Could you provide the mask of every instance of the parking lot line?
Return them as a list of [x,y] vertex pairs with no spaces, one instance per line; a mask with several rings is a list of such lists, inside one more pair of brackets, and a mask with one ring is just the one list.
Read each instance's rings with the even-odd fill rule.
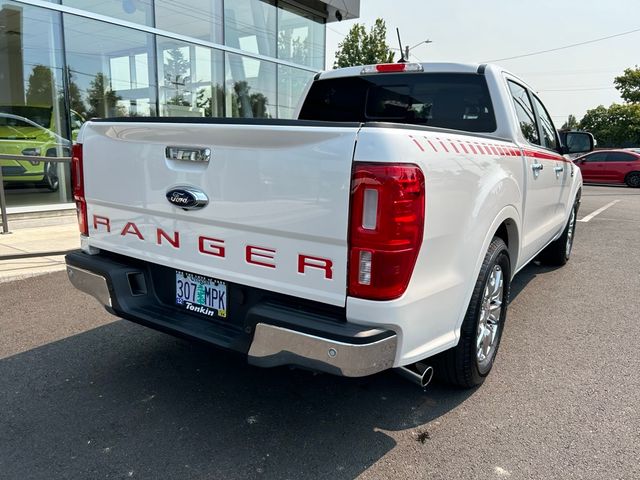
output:
[[580,222],[588,222],[596,216],[603,212],[612,206],[621,201],[620,199],[611,202],[596,210],[590,214],[577,221]]

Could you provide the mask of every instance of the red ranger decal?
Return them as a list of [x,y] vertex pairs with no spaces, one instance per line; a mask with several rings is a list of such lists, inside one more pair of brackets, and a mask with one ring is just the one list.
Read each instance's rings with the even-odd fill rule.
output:
[[246,246],[246,251],[245,258],[247,263],[253,264],[270,268],[276,268],[276,265],[273,263],[268,263],[261,261],[255,259],[254,256],[263,259],[274,260],[276,251],[277,250],[254,246]]
[[162,240],[163,238],[175,248],[180,248],[180,241],[179,232],[174,232],[172,239],[162,228],[157,228],[156,233],[156,240],[158,245],[162,245]]
[[[308,273],[308,269],[322,270],[325,279],[333,280],[333,261],[329,259],[311,255],[297,254],[297,273],[304,275]],[[245,245],[245,261],[249,264],[273,269],[277,269],[276,256],[276,249],[251,245]],[[225,240],[201,235],[198,239],[198,251],[202,254],[226,259],[226,249]],[[181,248],[180,231],[175,231],[171,234],[161,228],[155,227],[156,244],[162,246],[167,243],[177,250]],[[127,222],[120,232],[120,236],[133,235],[144,241],[145,237],[134,222]],[[103,226],[107,233],[111,232],[110,218],[93,214],[93,227],[96,232]]]
[[199,248],[199,252],[205,254],[225,258],[225,252],[224,241],[219,239],[212,238],[210,237],[200,236],[198,240]]
[[298,273],[305,274],[305,267],[315,268],[323,270],[326,279],[332,279],[332,271],[333,263],[331,260],[318,257],[311,256],[299,254],[298,259]]
[[107,232],[111,232],[110,225],[110,220],[106,217],[95,215],[93,217],[93,225],[95,230],[99,229],[98,228],[98,225],[102,225],[106,226]]
[[132,222],[128,222],[123,228],[120,235],[124,236],[128,234],[133,234],[137,236],[140,240],[144,240],[144,238],[137,226]]

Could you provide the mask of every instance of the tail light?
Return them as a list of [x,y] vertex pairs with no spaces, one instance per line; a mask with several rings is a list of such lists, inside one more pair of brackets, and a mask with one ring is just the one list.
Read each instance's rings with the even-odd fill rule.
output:
[[425,185],[423,173],[418,166],[410,164],[355,163],[351,191],[351,212],[349,236],[350,247],[349,256],[348,292],[350,296],[375,300],[388,300],[400,297],[405,292],[412,274],[419,251],[423,236],[425,209]]
[[88,228],[87,207],[85,197],[83,167],[83,161],[82,144],[74,144],[72,148],[72,153],[71,170],[73,195],[76,206],[79,228],[82,235],[89,236]]

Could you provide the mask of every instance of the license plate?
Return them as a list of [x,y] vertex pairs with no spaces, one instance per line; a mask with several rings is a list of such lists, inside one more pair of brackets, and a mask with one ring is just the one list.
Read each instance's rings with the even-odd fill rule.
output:
[[176,304],[181,306],[189,311],[206,315],[212,317],[227,317],[227,311],[226,306],[227,300],[226,283],[222,281],[186,272],[176,270],[175,285],[176,283]]

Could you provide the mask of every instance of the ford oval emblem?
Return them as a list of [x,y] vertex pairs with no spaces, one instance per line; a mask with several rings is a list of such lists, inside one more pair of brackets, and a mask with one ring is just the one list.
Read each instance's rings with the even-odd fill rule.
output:
[[204,208],[208,203],[208,197],[204,192],[194,187],[184,186],[178,186],[167,191],[166,196],[167,200],[172,204],[184,210],[190,210]]

